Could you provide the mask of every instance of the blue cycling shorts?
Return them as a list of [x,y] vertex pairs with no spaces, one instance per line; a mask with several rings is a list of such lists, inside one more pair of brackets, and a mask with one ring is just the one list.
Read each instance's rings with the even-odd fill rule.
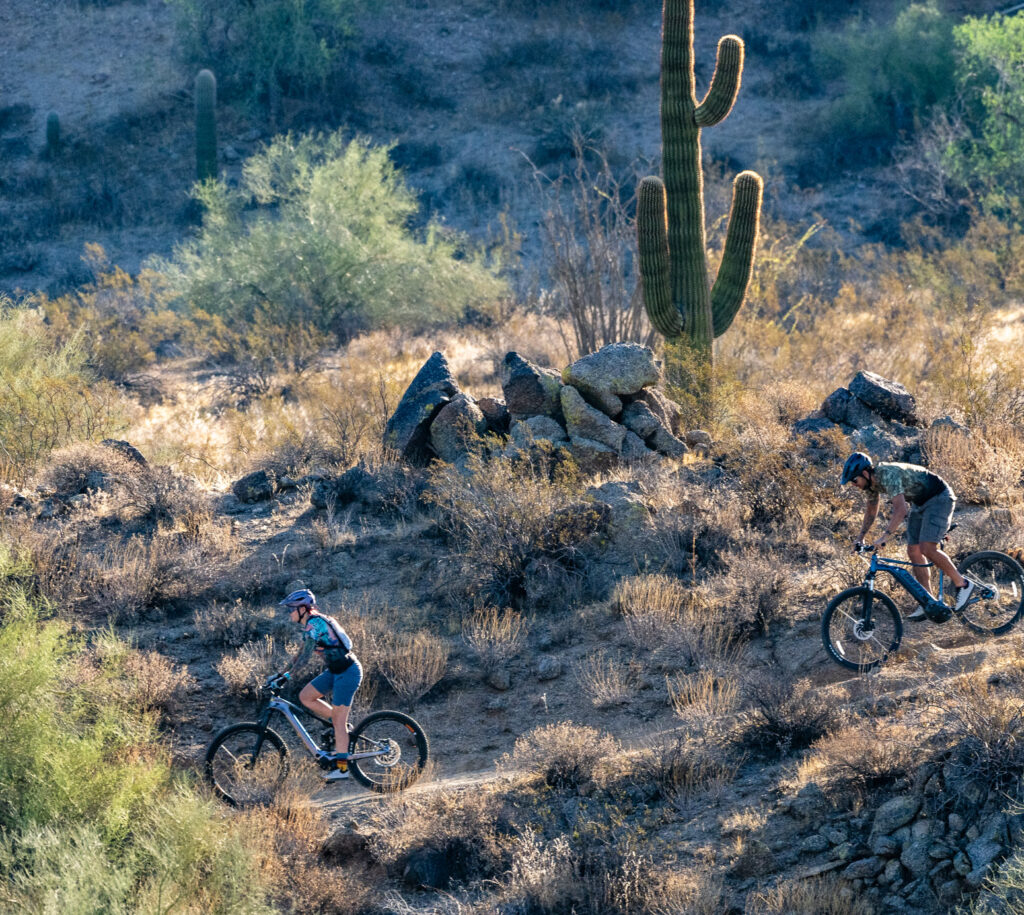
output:
[[323,696],[331,696],[332,705],[350,706],[363,677],[363,671],[359,662],[355,661],[347,670],[340,674],[334,674],[326,669],[309,683]]

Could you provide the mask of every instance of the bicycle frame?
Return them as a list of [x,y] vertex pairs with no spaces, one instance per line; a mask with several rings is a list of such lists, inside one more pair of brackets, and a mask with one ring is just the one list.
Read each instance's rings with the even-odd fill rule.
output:
[[[321,751],[318,746],[295,713],[310,716],[327,727],[330,723],[295,705],[273,692],[259,718],[259,726],[264,730],[268,728],[271,713],[275,711],[282,715],[291,726],[309,754],[315,758]],[[383,747],[376,741],[363,737],[367,742],[375,744],[373,750],[349,754],[349,759],[364,759],[387,755],[391,747]]]
[[917,580],[907,567],[932,568],[934,563],[917,564],[910,561],[892,559],[880,556],[877,552],[872,552],[868,571],[863,584],[870,590],[875,590],[875,578],[879,572],[886,572],[902,586],[921,605],[926,606],[934,602],[943,604],[945,575],[940,568],[939,572],[939,589],[937,598],[933,597]]

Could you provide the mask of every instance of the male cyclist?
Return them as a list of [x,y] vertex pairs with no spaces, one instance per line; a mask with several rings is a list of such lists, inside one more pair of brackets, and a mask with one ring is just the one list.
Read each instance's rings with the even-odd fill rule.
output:
[[[874,464],[869,456],[859,451],[849,456],[844,465],[841,480],[842,485],[852,484],[867,495],[864,519],[855,546],[862,547],[877,515],[880,495],[884,493],[891,498],[892,516],[882,535],[871,546],[875,549],[881,549],[907,518],[907,551],[915,578],[930,594],[930,575],[928,565],[933,564],[949,577],[956,588],[954,608],[961,609],[970,597],[975,585],[961,575],[949,557],[940,547],[949,528],[955,506],[955,496],[949,484],[938,475],[918,465],[894,462],[881,462]],[[924,607],[919,605],[906,619],[918,621],[927,618]]]
[[[304,686],[299,695],[301,703],[319,718],[330,718],[334,729],[335,753],[322,755],[324,763],[334,763],[325,777],[326,782],[350,778],[347,763],[349,747],[347,722],[354,695],[362,680],[363,671],[352,650],[352,641],[335,619],[319,612],[315,596],[309,589],[300,589],[289,594],[279,605],[289,609],[291,620],[302,627],[302,644],[282,673],[289,677],[292,669],[299,668],[307,662],[314,651],[324,656],[329,667]],[[333,701],[329,703],[325,698],[329,694]]]

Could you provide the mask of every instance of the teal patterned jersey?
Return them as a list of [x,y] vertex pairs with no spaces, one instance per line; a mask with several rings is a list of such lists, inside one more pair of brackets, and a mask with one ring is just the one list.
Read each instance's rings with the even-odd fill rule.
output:
[[907,501],[915,505],[921,505],[929,499],[947,490],[952,496],[952,491],[947,482],[938,475],[918,465],[895,462],[880,462],[874,468],[874,477],[869,492],[886,494],[891,498],[903,493]]

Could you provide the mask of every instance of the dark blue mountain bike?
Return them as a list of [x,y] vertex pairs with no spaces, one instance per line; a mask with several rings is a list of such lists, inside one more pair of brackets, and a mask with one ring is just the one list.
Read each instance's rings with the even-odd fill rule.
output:
[[944,577],[940,570],[938,597],[933,599],[911,573],[912,562],[882,557],[872,550],[869,568],[862,584],[843,591],[828,604],[822,622],[822,641],[831,658],[844,667],[859,671],[871,670],[881,664],[899,648],[903,632],[902,618],[895,603],[890,596],[876,588],[876,575],[881,572],[887,573],[920,604],[933,622],[945,622],[954,612],[965,626],[981,634],[1000,635],[1010,630],[1024,614],[1024,568],[1009,555],[996,551],[982,551],[969,555],[959,566],[960,573],[978,585],[965,606],[956,611],[951,605],[956,589],[945,589]]

